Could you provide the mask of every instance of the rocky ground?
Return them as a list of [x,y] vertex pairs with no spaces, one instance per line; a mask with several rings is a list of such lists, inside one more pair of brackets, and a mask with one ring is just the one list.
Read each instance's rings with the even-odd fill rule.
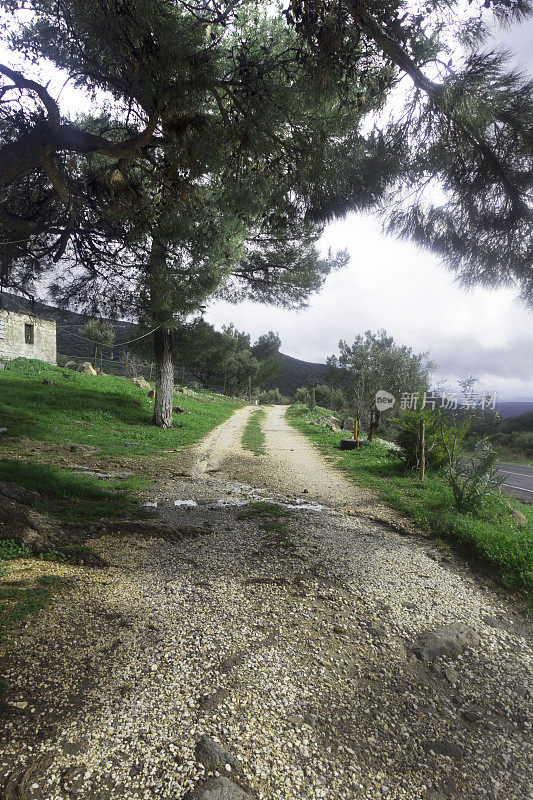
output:
[[[1,656],[0,673],[12,687],[2,703],[0,782],[7,800],[78,798],[82,800],[180,800],[189,790],[200,799],[343,800],[489,799],[524,800],[532,796],[531,697],[533,678],[530,624],[512,597],[472,572],[459,558],[436,551],[431,541],[400,525],[393,531],[368,493],[358,490],[326,464],[306,440],[285,424],[279,407],[269,411],[266,427],[268,456],[255,457],[240,450],[239,439],[250,409],[243,409],[201,444],[193,458],[179,456],[178,476],[147,496],[156,519],[189,532],[181,541],[135,536],[128,527],[89,542],[109,566],[84,568],[31,561],[15,562],[9,579],[40,570],[75,577],[75,582],[29,626],[18,631]],[[248,502],[263,498],[283,503],[288,515],[279,518],[251,511]]]

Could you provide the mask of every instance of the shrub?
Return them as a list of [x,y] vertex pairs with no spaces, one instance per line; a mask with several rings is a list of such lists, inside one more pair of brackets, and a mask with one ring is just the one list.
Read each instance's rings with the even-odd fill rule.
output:
[[308,405],[309,409],[312,410],[316,407],[317,403],[316,398],[315,388],[312,388],[309,394],[309,398]]
[[295,402],[298,403],[307,404],[309,396],[309,390],[305,387],[299,387],[296,391],[295,398]]
[[477,443],[474,457],[470,459],[461,458],[449,451],[448,458],[447,479],[453,493],[455,507],[460,511],[465,512],[478,513],[486,499],[498,489],[505,480],[505,476],[499,473],[496,466],[498,454],[488,438],[484,438]]
[[431,469],[440,469],[448,462],[447,446],[456,450],[468,431],[468,425],[464,423],[460,426],[455,426],[446,421],[437,413],[425,409],[423,410],[403,411],[400,416],[392,421],[392,427],[395,432],[396,441],[400,448],[399,454],[408,469],[414,469],[419,465],[420,449],[420,428],[421,420],[425,420],[425,452],[426,468]]
[[290,402],[289,398],[281,394],[277,387],[269,390],[262,390],[258,395],[258,401],[260,405],[267,404],[271,405],[273,404],[288,405]]

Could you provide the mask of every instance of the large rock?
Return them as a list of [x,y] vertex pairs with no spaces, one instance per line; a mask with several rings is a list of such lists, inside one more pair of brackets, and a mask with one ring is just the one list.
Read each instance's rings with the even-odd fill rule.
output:
[[76,370],[78,365],[77,364],[75,361],[67,361],[65,364],[65,368]]
[[453,658],[461,653],[468,647],[474,647],[480,645],[480,638],[476,631],[464,623],[453,623],[430,631],[423,631],[409,648],[409,652],[425,663],[429,663],[441,657]]
[[204,766],[207,771],[214,771],[218,770],[223,771],[228,764],[234,771],[238,771],[240,767],[239,761],[229,752],[212,738],[204,734],[196,744],[194,753],[196,761]]
[[189,791],[182,800],[256,800],[256,798],[226,777],[217,777],[209,780],[198,785],[190,792]]
[[143,376],[139,376],[139,377],[132,379],[132,382],[140,388],[148,392],[152,390],[152,388],[150,384]]
[[77,369],[79,373],[90,375],[97,375],[96,371],[90,362],[84,362],[79,365]]

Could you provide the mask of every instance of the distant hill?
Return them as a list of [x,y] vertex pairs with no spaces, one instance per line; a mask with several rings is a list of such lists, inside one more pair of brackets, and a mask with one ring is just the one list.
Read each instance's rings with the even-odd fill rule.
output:
[[[93,360],[93,346],[81,337],[80,331],[90,317],[75,312],[62,310],[58,308],[38,301],[34,303],[24,298],[4,292],[0,294],[1,307],[9,310],[36,314],[43,317],[56,320],[57,340],[57,356],[79,360]],[[292,396],[299,386],[313,386],[321,383],[325,365],[305,362],[280,353],[282,365],[277,377],[267,388],[278,387],[282,393]],[[112,348],[104,348],[104,356],[102,360],[102,367],[105,372],[116,374],[124,371],[124,359],[128,346],[120,343],[136,337],[137,328],[134,323],[123,321],[113,322],[116,338]],[[150,365],[143,361],[139,367],[139,372],[148,375]],[[186,379],[193,379],[185,372]]]
[[496,403],[496,408],[503,418],[513,417],[524,414],[528,412],[533,412],[533,401],[522,400],[518,401],[504,401]]
[[284,354],[280,353],[281,361],[281,367],[275,379],[264,388],[279,388],[281,393],[290,397],[294,395],[297,388],[305,386],[315,386],[324,382],[324,375],[326,368],[326,364],[315,363],[303,361]]

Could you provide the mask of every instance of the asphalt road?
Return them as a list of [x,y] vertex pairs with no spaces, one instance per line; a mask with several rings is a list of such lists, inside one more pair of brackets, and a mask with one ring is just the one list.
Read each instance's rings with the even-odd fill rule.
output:
[[502,486],[502,490],[533,503],[533,467],[529,467],[515,464],[504,463],[500,462],[497,467],[500,473],[506,476],[506,481]]

